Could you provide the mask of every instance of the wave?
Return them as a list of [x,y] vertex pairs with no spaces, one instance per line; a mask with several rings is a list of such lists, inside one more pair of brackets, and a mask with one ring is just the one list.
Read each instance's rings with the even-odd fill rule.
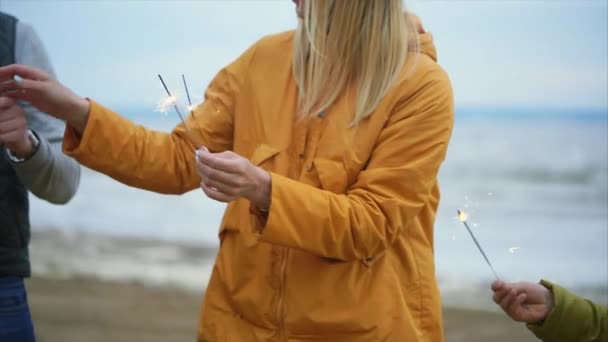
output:
[[69,278],[88,277],[108,281],[131,283],[140,283],[149,286],[172,287],[191,292],[199,292],[205,287],[210,276],[217,250],[215,246],[202,244],[198,246],[147,238],[129,238],[81,232],[71,232],[53,229],[49,230],[34,229],[32,233],[32,239],[30,251],[33,274],[53,278]]
[[[34,276],[65,279],[75,279],[85,277],[122,283],[136,283],[152,287],[168,287],[199,294],[206,286],[210,276],[218,246],[204,244],[196,245],[145,238],[130,238],[82,232],[68,232],[56,229],[34,229],[32,234],[31,259]],[[438,278],[443,300],[445,306],[491,310],[497,310],[491,299],[490,281],[465,281],[462,276],[452,276],[439,273]],[[600,303],[608,303],[608,289],[605,284],[587,283],[574,288],[576,292]]]
[[443,177],[448,180],[452,180],[457,179],[461,181],[466,180],[479,181],[480,179],[501,181],[518,183],[551,184],[590,186],[597,186],[602,187],[608,184],[608,167],[604,165],[593,164],[589,165],[578,165],[570,168],[554,164],[545,165],[533,164],[516,164],[500,165],[489,163],[478,168],[472,167],[467,164],[461,164],[455,163],[451,165],[446,163],[445,169],[441,171]]

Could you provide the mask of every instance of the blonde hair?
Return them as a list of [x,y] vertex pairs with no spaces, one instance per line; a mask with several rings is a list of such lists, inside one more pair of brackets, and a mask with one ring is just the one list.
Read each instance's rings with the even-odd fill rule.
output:
[[[295,37],[293,70],[298,87],[298,113],[300,118],[311,115],[318,115],[326,110],[342,95],[355,90],[354,112],[353,124],[357,124],[372,113],[386,94],[399,79],[406,60],[409,48],[417,46],[417,33],[409,21],[408,16],[403,13],[402,0],[308,0],[303,2],[303,17],[299,24]],[[416,43],[411,46],[412,36]]]

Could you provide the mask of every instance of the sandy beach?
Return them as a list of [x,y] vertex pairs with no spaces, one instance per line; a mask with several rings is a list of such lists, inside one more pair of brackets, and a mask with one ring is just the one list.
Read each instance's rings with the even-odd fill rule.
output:
[[[164,288],[149,288],[136,284],[121,284],[88,279],[55,280],[46,278],[35,277],[27,281],[29,296],[39,342],[102,342],[131,342],[135,341],[158,342],[191,342],[195,341],[196,327],[202,294],[195,294],[176,289]],[[536,341],[532,334],[528,333],[522,325],[511,322],[504,316],[499,313],[445,308],[445,322],[446,342],[477,342]]]

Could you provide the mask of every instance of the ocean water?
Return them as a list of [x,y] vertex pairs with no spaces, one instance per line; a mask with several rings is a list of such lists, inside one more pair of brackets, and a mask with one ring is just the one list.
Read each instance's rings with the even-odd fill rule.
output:
[[[608,115],[604,112],[525,111],[526,110],[459,110],[447,158],[440,172],[442,199],[436,222],[435,233],[437,273],[444,300],[448,305],[490,307],[491,299],[488,287],[494,276],[462,224],[456,218],[457,209],[468,211],[470,225],[501,278],[511,281],[548,279],[565,285],[598,301],[608,303]],[[225,205],[207,199],[201,191],[194,191],[182,196],[161,195],[124,186],[101,174],[84,169],[79,193],[69,205],[60,208],[32,198],[31,207],[34,235],[32,250],[34,273],[66,277],[85,275],[114,280],[135,281],[153,285],[174,286],[196,291],[204,288],[210,274],[217,245],[217,230]],[[163,117],[151,110],[136,113],[129,111],[124,113],[145,126],[168,131],[178,122],[174,115]]]

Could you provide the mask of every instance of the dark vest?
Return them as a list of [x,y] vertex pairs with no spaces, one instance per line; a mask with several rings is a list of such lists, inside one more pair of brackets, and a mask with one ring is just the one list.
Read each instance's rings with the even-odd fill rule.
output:
[[[26,277],[30,275],[30,268],[28,248],[30,234],[28,191],[20,181],[17,176],[7,157],[3,146],[0,146],[0,276],[13,276]],[[0,67],[15,63],[15,38],[17,19],[0,11]]]

